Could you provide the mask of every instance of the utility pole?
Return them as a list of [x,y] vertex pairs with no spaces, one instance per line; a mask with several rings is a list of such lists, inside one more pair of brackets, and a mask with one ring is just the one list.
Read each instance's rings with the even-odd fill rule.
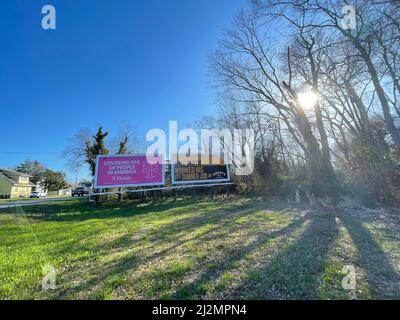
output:
[[79,167],[78,165],[75,169],[76,176],[75,183],[75,188],[77,188],[78,181]]

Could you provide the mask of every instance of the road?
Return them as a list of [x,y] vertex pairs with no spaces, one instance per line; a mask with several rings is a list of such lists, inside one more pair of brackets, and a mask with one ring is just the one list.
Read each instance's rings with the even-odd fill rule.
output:
[[20,206],[24,206],[41,204],[46,203],[61,201],[70,200],[75,198],[72,197],[62,197],[58,198],[47,198],[35,200],[24,200],[8,202],[3,202],[5,203],[0,202],[0,208],[8,208]]

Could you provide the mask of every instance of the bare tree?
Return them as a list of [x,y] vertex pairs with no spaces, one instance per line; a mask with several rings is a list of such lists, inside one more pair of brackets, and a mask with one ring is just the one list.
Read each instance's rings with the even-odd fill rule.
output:
[[68,140],[68,144],[62,152],[63,158],[67,160],[67,164],[70,169],[74,171],[78,170],[85,164],[86,160],[86,148],[87,144],[93,142],[93,137],[88,128],[82,128]]
[[[315,133],[313,125],[299,101],[298,94],[302,84],[308,84],[294,78],[292,67],[293,54],[288,50],[271,46],[271,40],[260,31],[262,27],[256,14],[247,14],[242,12],[237,18],[234,28],[227,31],[220,47],[211,58],[211,65],[216,82],[221,89],[219,93],[242,103],[257,103],[262,105],[266,115],[277,118],[285,127],[301,149],[306,160],[312,191],[316,193],[328,193],[337,199],[336,188],[331,188],[335,183],[335,178],[330,159],[329,147],[320,109],[318,103],[314,108],[317,115],[317,124],[322,140]],[[318,81],[319,71],[314,56],[312,39],[308,40],[304,36],[300,43],[306,51],[302,61],[311,73],[311,85],[318,90]],[[282,52],[287,52],[286,56]]]
[[127,141],[124,146],[125,150],[124,150],[123,154],[132,154],[136,153],[141,152],[142,147],[139,142],[138,135],[135,129],[131,124],[124,122],[119,124],[117,133],[110,141],[110,148],[111,152],[116,154],[120,153],[120,143],[125,140]]
[[[332,43],[346,43],[352,46],[355,50],[357,58],[364,63],[379,101],[388,132],[396,146],[400,149],[400,133],[394,122],[389,94],[392,89],[383,83],[386,75],[392,77],[392,85],[396,91],[398,77],[394,67],[390,68],[396,60],[393,60],[393,52],[389,55],[390,48],[394,48],[393,41],[398,47],[399,37],[394,35],[394,30],[398,30],[399,20],[398,8],[394,1],[375,1],[363,0],[354,4],[346,1],[342,2],[330,0],[296,0],[292,1],[270,0],[254,0],[253,4],[257,13],[269,19],[283,19],[295,27],[301,27],[309,34],[318,30],[329,30],[332,35]],[[347,14],[344,5],[354,5],[357,22],[354,28],[348,28],[342,23]],[[387,68],[380,68],[382,59],[385,63]],[[393,99],[393,104],[397,109],[397,100]],[[385,38],[384,34],[390,36]],[[397,54],[394,55],[397,60]]]

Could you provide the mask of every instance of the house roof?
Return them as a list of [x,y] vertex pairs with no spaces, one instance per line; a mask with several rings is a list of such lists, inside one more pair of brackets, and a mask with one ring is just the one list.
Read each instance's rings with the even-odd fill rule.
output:
[[4,169],[0,168],[0,178],[2,178],[10,182],[11,184],[19,186],[34,186],[34,185],[30,183],[28,184],[21,184],[13,178],[13,175],[28,177],[31,177],[27,174],[8,169]]
[[9,182],[13,184],[14,184],[17,182],[11,178],[10,179],[7,175],[3,174],[0,170],[0,178],[1,178],[8,181]]
[[25,173],[20,172],[10,169],[8,169],[0,168],[0,172],[4,172],[2,173],[6,174],[8,173],[20,176],[23,176],[30,177],[30,175]]

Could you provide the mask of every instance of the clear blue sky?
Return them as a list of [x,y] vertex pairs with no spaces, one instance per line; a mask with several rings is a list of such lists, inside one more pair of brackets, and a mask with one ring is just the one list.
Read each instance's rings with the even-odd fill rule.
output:
[[[94,130],[100,123],[106,130],[114,131],[122,120],[137,128],[143,139],[148,128],[166,128],[169,120],[177,120],[181,128],[191,121],[215,111],[215,96],[208,84],[208,55],[215,48],[223,30],[242,6],[246,6],[246,0],[83,0],[76,1],[58,0],[11,0],[0,2],[0,167],[12,167],[26,159],[36,159],[53,169],[66,169],[64,160],[57,155],[23,154],[19,153],[57,153],[63,150],[69,138],[83,126]],[[47,4],[54,5],[57,11],[57,30],[43,30],[41,26],[41,7]]]

